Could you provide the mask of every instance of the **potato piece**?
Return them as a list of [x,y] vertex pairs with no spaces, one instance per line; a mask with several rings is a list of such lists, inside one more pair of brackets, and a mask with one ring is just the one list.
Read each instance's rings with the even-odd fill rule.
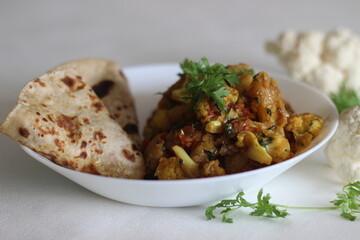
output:
[[268,122],[276,124],[279,129],[283,128],[287,122],[287,118],[289,115],[285,107],[285,105],[282,99],[280,91],[277,87],[276,82],[264,72],[261,72],[254,76],[254,79],[248,89],[247,94],[250,100],[250,108],[251,112],[255,113],[259,122]]
[[189,105],[180,104],[182,105],[177,105],[172,108],[168,110],[168,118],[170,122],[171,126],[173,126],[176,124],[185,124],[183,125],[190,123],[195,119],[195,115],[193,111],[187,106]]
[[146,148],[144,152],[144,156],[146,168],[146,175],[149,176],[153,176],[157,167],[158,167],[159,163],[159,159],[160,159],[165,156],[164,148],[165,141],[163,140],[162,135],[157,135],[150,141]]
[[202,138],[201,142],[196,145],[193,149],[190,154],[191,160],[192,158],[195,162],[200,163],[206,162],[210,160],[214,160],[218,154],[215,146],[214,139],[213,135],[209,134],[205,134]]
[[225,157],[224,162],[225,170],[227,174],[231,174],[235,173],[242,172],[247,163],[248,163],[249,159],[245,157],[245,155],[242,151],[231,154]]
[[248,64],[240,63],[239,64],[233,65],[228,65],[227,68],[231,71],[238,71],[240,72],[245,70],[249,70],[250,68]]
[[170,127],[171,129],[171,124],[169,120],[169,111],[166,109],[157,109],[150,122],[149,123],[150,127],[154,129],[158,132],[160,132],[168,130]]

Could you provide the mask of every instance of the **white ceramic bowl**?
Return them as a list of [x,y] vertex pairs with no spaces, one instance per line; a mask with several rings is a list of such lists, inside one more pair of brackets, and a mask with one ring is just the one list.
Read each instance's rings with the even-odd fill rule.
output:
[[[268,71],[269,75],[278,79],[280,89],[285,99],[289,101],[295,112],[300,113],[310,112],[318,114],[326,120],[321,133],[303,153],[281,163],[252,171],[224,176],[198,179],[167,181],[145,180],[130,180],[105,177],[78,172],[57,165],[26,147],[22,146],[25,151],[34,158],[45,165],[87,189],[108,198],[127,203],[146,206],[165,207],[178,207],[199,205],[224,198],[240,190],[248,191],[259,188],[303,159],[318,149],[328,141],[335,131],[338,123],[338,115],[335,107],[327,97],[315,89],[301,83],[288,80],[280,76],[276,76]],[[142,128],[147,118],[155,107],[160,97],[154,93],[164,91],[178,79],[177,74],[180,70],[177,64],[159,64],[126,68],[125,73],[128,77],[131,87],[136,99],[137,109],[139,113],[140,127]],[[254,69],[258,71],[263,69]]]

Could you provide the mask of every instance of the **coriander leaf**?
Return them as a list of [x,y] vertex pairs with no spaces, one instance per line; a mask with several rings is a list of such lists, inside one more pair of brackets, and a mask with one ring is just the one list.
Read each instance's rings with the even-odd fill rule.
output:
[[358,182],[348,184],[343,187],[343,193],[338,193],[337,195],[337,199],[336,199],[330,202],[334,204],[334,205],[342,211],[341,216],[352,221],[353,221],[357,218],[354,214],[360,213],[359,208],[360,210],[360,181],[356,181]]
[[208,220],[210,220],[214,218],[216,218],[214,214],[214,210],[218,207],[216,206],[211,206],[207,208],[205,212],[205,214]]
[[353,89],[349,88],[346,86],[346,82],[344,81],[341,85],[339,90],[338,93],[334,94],[334,93],[329,95],[336,106],[339,113],[348,108],[355,106],[360,105],[360,100],[356,93]]
[[353,215],[349,213],[345,212],[344,212],[340,214],[340,216],[351,221],[357,220],[355,219],[357,218]]
[[249,214],[251,215],[249,216],[263,216],[271,218],[280,217],[285,218],[288,214],[285,209],[283,210],[279,210],[276,205],[269,202],[269,201],[271,199],[271,195],[267,194],[263,197],[263,193],[262,189],[258,192],[257,199],[258,201],[254,208],[255,210]]
[[225,77],[224,77],[226,81],[231,87],[235,87],[239,82],[239,80],[237,76],[238,75],[230,74],[229,75],[225,75]]
[[217,90],[209,93],[209,96],[213,98],[217,104],[218,108],[221,110],[225,109],[226,105],[223,99],[221,99],[229,94],[229,90],[223,87],[222,87]]
[[200,62],[195,62],[187,59],[182,62],[180,66],[184,73],[181,75],[186,75],[189,77],[189,81],[185,87],[188,93],[187,99],[191,99],[191,107],[196,108],[201,100],[206,97],[208,97],[212,99],[220,110],[224,110],[227,106],[223,98],[227,96],[231,92],[225,88],[228,85],[232,87],[236,86],[240,81],[238,76],[244,72],[231,71],[221,64],[210,65],[207,58],[202,58]]

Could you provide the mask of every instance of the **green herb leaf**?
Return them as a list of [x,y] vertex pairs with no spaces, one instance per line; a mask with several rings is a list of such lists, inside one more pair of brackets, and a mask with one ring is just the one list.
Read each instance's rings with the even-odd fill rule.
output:
[[188,93],[191,100],[191,107],[196,108],[200,101],[205,97],[209,97],[215,102],[217,106],[220,110],[224,110],[227,107],[223,98],[227,96],[231,92],[225,87],[228,85],[232,87],[236,86],[240,81],[238,76],[244,74],[251,73],[254,71],[250,70],[239,72],[235,71],[231,71],[221,64],[210,65],[207,58],[202,58],[200,62],[196,62],[185,59],[183,63],[179,64],[184,73],[188,75],[190,80],[185,87]]
[[360,214],[360,181],[348,184],[343,187],[343,192],[337,194],[337,199],[330,202],[335,206],[325,207],[299,207],[276,204],[270,202],[271,197],[269,193],[264,195],[262,189],[259,190],[257,197],[257,202],[251,203],[244,199],[244,192],[242,191],[238,193],[235,199],[223,200],[219,203],[206,209],[205,214],[208,220],[216,218],[215,213],[218,210],[222,210],[218,213],[222,216],[222,222],[232,223],[233,219],[229,215],[233,212],[241,208],[250,208],[254,210],[248,215],[253,216],[261,216],[269,218],[284,218],[289,215],[286,209],[323,210],[341,210],[340,216],[351,221],[356,220],[358,214]]
[[343,187],[343,193],[338,193],[337,195],[337,199],[336,199],[330,202],[334,204],[334,205],[342,211],[341,216],[352,221],[354,221],[357,217],[353,214],[357,214],[360,213],[359,208],[360,210],[360,181],[357,182],[353,183],[351,183]]
[[344,110],[351,107],[360,105],[360,100],[356,93],[353,89],[351,89],[346,86],[346,82],[344,81],[340,87],[340,88],[337,94],[330,94],[330,96],[332,100],[336,106],[339,113],[340,113]]
[[251,215],[249,216],[262,216],[270,218],[275,218],[279,217],[283,218],[287,216],[288,214],[286,210],[287,209],[280,210],[279,211],[278,206],[269,202],[270,198],[270,194],[265,194],[267,195],[263,196],[263,192],[261,188],[257,196],[258,201],[254,208],[255,210],[249,214]]
[[214,151],[210,151],[204,150],[204,152],[207,156],[209,161],[215,160],[217,158],[216,155],[216,151],[212,150]]
[[227,138],[230,138],[232,133],[233,133],[232,125],[230,124],[225,124],[224,126],[225,134]]
[[272,144],[273,139],[269,137],[266,137],[266,136],[262,138],[258,141],[261,146],[263,147],[267,147],[267,144],[268,146],[271,142]]

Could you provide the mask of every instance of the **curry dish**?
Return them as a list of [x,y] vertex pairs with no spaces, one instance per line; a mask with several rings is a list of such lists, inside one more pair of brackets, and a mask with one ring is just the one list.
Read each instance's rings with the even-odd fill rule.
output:
[[146,178],[164,180],[184,179],[219,176],[252,170],[278,163],[287,160],[300,151],[306,148],[319,133],[323,124],[323,120],[320,116],[310,113],[296,114],[282,97],[276,81],[264,72],[255,73],[245,64],[241,64],[225,66],[221,64],[210,65],[205,57],[199,63],[187,60],[180,64],[183,71],[180,75],[180,79],[164,93],[153,115],[149,118],[144,130],[144,141],[143,146],[146,169]]

